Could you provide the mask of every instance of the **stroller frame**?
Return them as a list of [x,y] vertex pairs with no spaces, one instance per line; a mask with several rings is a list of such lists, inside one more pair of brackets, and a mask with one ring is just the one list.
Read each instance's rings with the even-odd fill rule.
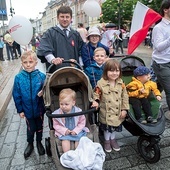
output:
[[[153,94],[151,94],[149,99],[150,99],[152,111],[155,112],[154,107],[157,111],[157,123],[153,124],[150,123],[144,124],[139,123],[136,119],[133,113],[133,109],[131,108],[129,112],[127,117],[123,123],[124,127],[133,135],[135,136],[139,136],[137,144],[137,147],[140,154],[144,159],[146,161],[150,163],[155,163],[159,161],[160,157],[160,146],[159,148],[160,135],[164,132],[165,128],[165,124],[164,109],[162,105],[161,107],[159,103],[153,96]],[[129,82],[133,74],[133,70],[139,66],[145,66],[145,65],[144,61],[140,58],[135,56],[127,56],[120,61],[120,63],[122,70],[122,77],[126,84]]]
[[[48,156],[52,156],[54,162],[57,168],[58,169],[62,170],[69,169],[64,167],[63,167],[60,162],[60,157],[63,152],[62,150],[61,141],[55,136],[52,119],[54,118],[61,117],[68,117],[72,116],[85,115],[87,120],[86,125],[89,128],[90,132],[87,136],[88,137],[93,141],[95,142],[99,142],[98,133],[98,128],[96,124],[94,122],[93,113],[95,112],[95,108],[90,108],[90,104],[92,100],[92,89],[88,78],[80,68],[79,69],[74,67],[67,66],[57,69],[54,73],[50,73],[49,69],[47,72],[47,77],[46,82],[44,88],[44,99],[46,110],[46,114],[48,118],[50,132],[49,133],[50,137],[46,138],[45,141],[46,152]],[[59,108],[59,103],[58,96],[60,91],[65,88],[69,88],[74,89],[77,95],[77,100],[76,104],[84,111],[78,113],[64,114],[52,114],[52,112],[58,108]],[[71,149],[75,149],[74,146],[74,142],[71,142]],[[73,63],[69,61],[68,61],[62,62],[64,63]]]

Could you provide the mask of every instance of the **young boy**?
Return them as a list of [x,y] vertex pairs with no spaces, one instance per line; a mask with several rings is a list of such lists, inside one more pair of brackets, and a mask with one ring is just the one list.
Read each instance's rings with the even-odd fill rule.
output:
[[104,64],[108,57],[107,57],[105,49],[101,47],[99,47],[95,49],[93,59],[94,57],[95,63],[93,63],[87,67],[86,67],[84,71],[85,73],[89,78],[90,82],[92,86],[93,89],[96,86],[98,79],[99,81],[103,73],[103,70]]
[[[147,67],[143,66],[138,66],[134,71],[134,77],[132,77],[132,81],[126,86],[129,97],[129,102],[132,106],[136,119],[141,123],[155,123],[158,121],[152,117],[151,105],[148,99],[148,97],[151,91],[153,91],[153,92],[159,102],[161,99],[161,94],[159,90],[157,89],[157,85],[155,82],[151,81],[150,80],[150,71]],[[142,118],[141,111],[142,110],[143,108],[143,110],[146,115],[146,120]],[[140,108],[142,107],[142,109]]]
[[43,155],[45,154],[45,150],[41,142],[42,138],[43,128],[43,120],[45,111],[43,99],[42,94],[42,89],[45,79],[45,74],[44,74],[37,69],[35,69],[35,65],[36,66],[38,61],[37,58],[36,53],[30,50],[31,51],[26,51],[22,54],[21,59],[21,61],[23,69],[20,73],[15,76],[14,84],[12,93],[16,108],[21,118],[25,118],[27,126],[27,140],[28,144],[26,148],[24,153],[24,157],[26,158],[30,156],[33,150],[34,133],[36,133],[36,137],[37,147],[39,155]]

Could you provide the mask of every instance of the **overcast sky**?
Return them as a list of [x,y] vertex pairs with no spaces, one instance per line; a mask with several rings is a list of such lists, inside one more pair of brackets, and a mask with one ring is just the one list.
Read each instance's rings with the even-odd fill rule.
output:
[[39,14],[39,12],[43,12],[45,9],[45,8],[50,0],[12,0],[6,0],[7,10],[8,16],[8,20],[9,20],[12,18],[8,15],[10,15],[10,1],[11,1],[12,7],[14,8],[15,14],[16,15],[21,15],[29,19],[32,18],[32,19],[36,19],[36,17],[40,17],[43,15]]

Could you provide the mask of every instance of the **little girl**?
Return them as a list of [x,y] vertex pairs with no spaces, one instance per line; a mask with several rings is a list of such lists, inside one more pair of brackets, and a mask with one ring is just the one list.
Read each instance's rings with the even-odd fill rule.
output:
[[[75,141],[75,149],[78,145],[78,143],[81,137],[86,135],[89,130],[86,126],[85,128],[86,123],[86,119],[84,115],[80,115],[80,116],[69,117],[63,118],[54,118],[53,121],[53,126],[55,130],[55,134],[61,141],[62,139],[62,146],[63,152],[66,152],[70,150],[70,141]],[[68,88],[61,90],[61,92],[59,94],[59,102],[60,108],[53,112],[52,114],[68,114],[82,111],[81,109],[75,106],[76,102],[76,92],[69,88]]]
[[120,150],[120,148],[115,138],[115,131],[119,132],[122,131],[122,122],[123,122],[129,108],[129,104],[128,95],[124,84],[121,78],[121,68],[119,64],[116,60],[112,59],[109,59],[105,64],[102,78],[97,82],[97,85],[94,90],[94,101],[92,105],[94,107],[98,107],[100,104],[99,119],[100,128],[104,131],[104,148],[106,152],[111,152],[113,148],[116,152]]

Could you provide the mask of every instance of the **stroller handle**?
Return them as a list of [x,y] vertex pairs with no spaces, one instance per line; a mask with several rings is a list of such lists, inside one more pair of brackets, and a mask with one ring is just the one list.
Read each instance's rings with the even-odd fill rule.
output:
[[94,108],[88,110],[74,113],[64,114],[51,114],[51,110],[47,110],[46,113],[47,117],[50,118],[57,118],[70,117],[82,115],[91,113],[96,111],[96,108],[92,107]]
[[[80,70],[83,70],[83,68],[79,63],[70,61],[71,60],[63,60],[61,64],[59,65],[65,64],[63,63],[73,64],[77,66]],[[60,66],[58,65],[52,64],[48,67],[47,72],[48,74],[51,70],[52,69],[57,66]]]

